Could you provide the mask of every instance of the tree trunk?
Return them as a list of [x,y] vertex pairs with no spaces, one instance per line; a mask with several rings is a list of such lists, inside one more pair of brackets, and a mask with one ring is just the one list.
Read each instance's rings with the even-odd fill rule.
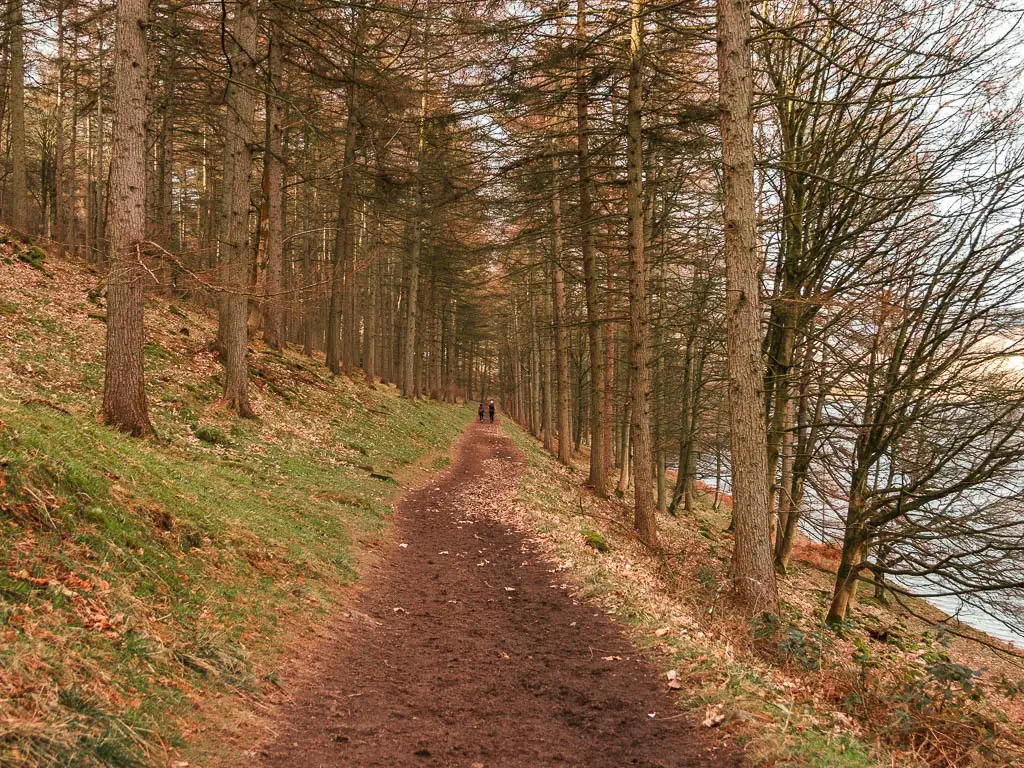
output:
[[530,413],[531,431],[534,437],[540,439],[543,433],[542,415],[541,358],[541,351],[540,338],[537,326],[537,312],[536,289],[532,282],[532,269],[528,289],[529,293],[530,327]]
[[619,475],[617,485],[617,493],[623,497],[628,490],[630,474],[631,440],[632,404],[631,400],[627,400],[623,421],[622,437],[619,454]]
[[65,33],[66,29],[64,21],[65,7],[61,0],[57,9],[57,42],[55,132],[55,215],[56,225],[55,238],[62,250],[67,248],[68,235],[66,173],[67,160],[65,128],[66,99],[65,78]]
[[[10,18],[8,5],[8,13],[5,19],[5,24],[2,41],[3,43],[0,47],[0,128],[7,124],[10,92],[9,87],[10,79],[10,37],[8,32],[10,28]],[[9,153],[8,149],[0,143],[0,158],[4,159],[5,165]],[[9,212],[9,206],[0,212],[6,217]],[[5,137],[0,129],[0,142],[4,139],[9,139],[9,135]],[[6,201],[6,193],[0,199]]]
[[[606,473],[610,476],[616,464],[612,436],[616,422],[615,403],[616,390],[615,386],[616,370],[616,337],[617,323],[612,320],[616,313],[615,300],[614,268],[610,254],[605,261],[605,275],[607,294],[605,305],[605,320],[603,329],[604,375],[604,395],[602,403],[602,426],[601,441]],[[629,428],[629,419],[622,421],[619,445],[621,449],[623,436]],[[623,399],[629,399],[628,386]]]
[[[833,596],[825,622],[834,625],[841,624],[847,617],[854,602],[859,573],[865,562],[869,542],[866,527],[856,524],[852,525],[848,522],[835,583]],[[860,515],[861,511],[852,498],[848,514],[852,516]]]
[[779,486],[777,482],[777,472],[785,430],[785,421],[790,410],[790,378],[792,374],[793,358],[796,336],[796,317],[786,298],[781,298],[782,306],[774,318],[778,325],[777,338],[771,348],[772,356],[769,367],[771,411],[771,417],[767,435],[767,480],[769,491],[769,510],[775,509],[775,501]]
[[[104,107],[104,93],[103,68],[99,67],[97,73],[96,98],[96,138],[96,170],[94,200],[94,216],[91,223],[93,242],[97,252],[103,253],[102,244],[106,227],[106,175],[104,166],[105,142]],[[101,23],[99,30],[97,49],[97,55],[101,60],[105,53],[103,27]]]
[[409,263],[409,271],[403,340],[403,381],[402,392],[403,396],[412,398],[416,396],[416,379],[415,374],[417,307],[417,295],[419,291],[419,282],[420,228],[418,223],[414,223],[408,255]]
[[350,209],[350,224],[347,237],[348,241],[347,256],[344,262],[345,277],[344,284],[344,322],[342,326],[343,349],[342,358],[346,372],[351,375],[358,366],[360,357],[359,340],[358,288],[356,266],[361,216],[357,208],[354,196],[355,181],[353,168],[353,199]]
[[114,96],[116,106],[113,139],[113,161],[110,180],[113,205],[110,220],[110,265],[107,281],[107,314],[106,363],[103,403],[104,421],[121,430],[137,436],[151,434],[153,430],[148,417],[144,383],[143,269],[141,244],[145,239],[145,168],[148,71],[146,32],[147,22],[147,0],[117,0]]
[[695,434],[695,426],[691,420],[692,406],[696,396],[694,389],[694,371],[695,367],[694,352],[694,337],[696,333],[695,325],[684,349],[683,364],[683,374],[680,415],[679,446],[676,481],[669,510],[672,515],[676,514],[679,503],[688,496],[688,488],[693,482],[693,474],[690,461],[693,454],[692,445]]
[[[72,248],[73,252],[80,256],[80,236],[79,226],[80,216],[79,212],[80,204],[77,191],[78,111],[79,84],[77,13],[72,7],[72,50],[71,54],[72,62],[71,114],[70,125],[68,173],[66,190],[68,211],[67,215],[68,229],[66,237]],[[0,106],[0,126],[3,122],[3,110]]]
[[635,529],[640,539],[648,545],[655,545],[657,540],[650,419],[649,323],[647,288],[647,269],[645,261],[644,171],[642,138],[643,0],[633,0],[630,29],[627,122],[628,208],[629,232],[630,366],[630,384],[632,407],[631,432],[635,514]]
[[552,160],[555,185],[552,202],[553,231],[551,277],[552,285],[552,316],[555,356],[557,398],[556,423],[558,438],[558,459],[562,464],[570,465],[573,448],[570,421],[570,394],[568,342],[568,333],[565,322],[566,305],[564,257],[563,248],[561,203],[560,161],[556,151]]
[[[553,345],[552,334],[544,333],[541,338],[540,347],[542,359],[541,373],[542,377],[542,426],[544,449],[551,454],[555,451],[554,418]],[[545,306],[546,322],[550,320],[552,303],[550,293],[545,298],[542,292],[542,302]]]
[[778,596],[769,537],[766,440],[762,394],[763,382],[760,348],[760,284],[755,225],[753,121],[753,81],[750,54],[750,0],[718,0],[718,59],[721,128],[724,174],[724,219],[726,278],[726,310],[735,539],[733,576],[740,601],[748,613],[778,612]]
[[785,416],[782,423],[781,466],[781,471],[776,495],[769,494],[770,504],[773,497],[778,499],[777,506],[778,512],[777,523],[774,527],[773,538],[776,550],[780,538],[784,533],[792,507],[792,491],[795,443],[792,423],[793,417],[791,405],[787,400]]
[[378,374],[377,349],[377,342],[379,318],[378,303],[380,288],[382,284],[383,240],[383,225],[382,218],[379,214],[375,214],[374,229],[370,250],[371,260],[368,273],[366,326],[365,331],[366,337],[364,359],[363,364],[367,382],[372,385],[376,382]]
[[257,44],[256,0],[232,0],[229,4],[232,14],[227,46],[231,76],[227,86],[224,125],[224,180],[221,192],[221,282],[226,292],[221,304],[221,336],[224,346],[225,376],[225,398],[229,407],[245,418],[254,415],[248,396],[248,296],[250,289],[249,181],[252,169],[252,150],[254,126]]
[[[667,513],[669,500],[666,472],[666,454],[664,442],[664,394],[665,380],[663,355],[659,355],[656,362],[654,382],[652,395],[653,423],[653,432],[652,439],[654,444],[655,464],[656,498],[657,510],[661,513]],[[661,348],[660,334],[655,335],[655,346]]]
[[9,0],[8,13],[10,58],[9,107],[10,116],[9,137],[10,168],[11,178],[7,194],[8,206],[7,218],[13,228],[19,232],[26,233],[28,225],[27,169],[24,83],[25,75],[24,44],[24,24],[21,0]]
[[354,217],[353,195],[355,180],[356,143],[358,139],[358,121],[354,112],[356,105],[356,84],[351,82],[348,89],[345,139],[334,248],[326,349],[326,364],[335,375],[341,371],[342,361],[347,365],[351,362],[350,335],[342,326],[343,313],[346,326],[354,324],[347,292],[353,290],[354,270],[349,268],[350,262],[354,262]]
[[424,20],[423,39],[423,62],[416,162],[414,183],[415,191],[413,205],[410,242],[408,252],[408,293],[406,305],[402,352],[402,396],[413,398],[417,396],[417,367],[416,363],[417,341],[417,307],[419,287],[420,258],[422,243],[423,209],[423,180],[421,175],[426,147],[426,119],[428,106],[430,22],[429,16]]
[[809,405],[811,382],[811,363],[814,357],[814,346],[808,337],[804,343],[798,406],[795,421],[795,443],[793,449],[793,460],[784,527],[780,518],[781,535],[777,536],[774,555],[776,570],[783,574],[787,570],[801,514],[805,483],[813,456],[825,400],[823,395],[826,370],[822,360],[820,367],[819,390],[815,406],[812,412]]
[[579,193],[579,221],[587,319],[590,347],[591,395],[590,399],[591,441],[589,484],[598,498],[607,496],[607,464],[602,437],[604,433],[603,404],[605,395],[604,366],[598,288],[597,263],[592,234],[593,216],[591,197],[591,185],[588,75],[585,50],[587,39],[586,16],[586,0],[577,0],[576,54],[577,58],[576,85],[577,107],[577,149]]
[[264,200],[261,219],[261,243],[263,251],[261,260],[266,274],[266,296],[263,303],[262,327],[265,342],[271,349],[281,349],[284,339],[284,331],[282,293],[283,249],[283,165],[281,160],[284,110],[281,98],[283,57],[281,35],[280,11],[276,2],[270,2],[268,10],[270,27],[267,60],[267,81],[263,192]]

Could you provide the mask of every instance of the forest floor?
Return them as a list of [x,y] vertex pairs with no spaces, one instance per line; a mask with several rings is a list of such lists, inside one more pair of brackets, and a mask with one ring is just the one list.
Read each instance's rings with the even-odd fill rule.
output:
[[500,509],[514,504],[524,466],[518,451],[496,424],[471,425],[450,469],[406,497],[398,507],[386,554],[374,563],[342,617],[337,637],[307,651],[300,680],[287,685],[278,716],[267,726],[277,737],[241,758],[241,765],[255,759],[268,768],[299,768],[348,765],[366,768],[420,765],[509,768],[555,766],[598,768],[693,766],[716,768],[740,765],[733,749],[682,713],[656,668],[640,656],[617,624],[565,582],[553,561],[517,531],[500,522]]

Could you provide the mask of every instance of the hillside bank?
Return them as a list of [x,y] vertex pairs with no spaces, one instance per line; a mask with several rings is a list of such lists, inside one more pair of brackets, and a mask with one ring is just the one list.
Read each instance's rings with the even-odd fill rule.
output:
[[259,418],[239,421],[218,409],[221,369],[208,347],[216,326],[206,312],[156,299],[147,300],[146,384],[157,440],[130,439],[96,422],[103,373],[104,309],[99,277],[76,262],[51,257],[23,260],[24,246],[3,243],[0,248],[0,764],[7,766],[211,764],[218,728],[257,706],[262,691],[274,687],[283,650],[313,635],[354,576],[358,557],[376,546],[389,519],[390,505],[403,486],[447,463],[447,450],[470,417],[465,409],[429,402],[402,400],[393,389],[331,376],[321,364],[289,350],[279,354],[252,344],[253,401]]

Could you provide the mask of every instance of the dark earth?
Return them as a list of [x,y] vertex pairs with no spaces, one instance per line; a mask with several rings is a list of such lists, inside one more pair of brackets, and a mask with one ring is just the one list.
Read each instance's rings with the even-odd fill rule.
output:
[[388,553],[365,575],[360,590],[347,610],[342,635],[319,649],[318,673],[292,693],[273,726],[276,739],[260,751],[263,766],[295,768],[330,766],[457,766],[483,768],[556,766],[586,768],[694,766],[740,766],[734,751],[719,745],[712,731],[685,719],[655,668],[640,658],[618,625],[593,605],[573,597],[549,562],[520,534],[468,507],[512,503],[522,464],[512,444],[497,425],[473,424],[463,439],[451,467],[424,487],[409,493],[399,505]]

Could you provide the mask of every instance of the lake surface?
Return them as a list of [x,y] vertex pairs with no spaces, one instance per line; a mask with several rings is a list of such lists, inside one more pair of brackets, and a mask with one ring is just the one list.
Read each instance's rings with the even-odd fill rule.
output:
[[[927,602],[946,613],[959,619],[962,623],[987,634],[992,637],[1012,644],[1018,648],[1024,648],[1024,634],[1016,631],[1002,622],[997,618],[974,606],[966,603],[954,596],[947,597],[927,598]],[[1000,613],[993,609],[993,613]]]
[[[963,601],[955,596],[926,598],[927,602],[950,616],[954,616],[964,624],[995,638],[1012,644],[1018,648],[1024,648],[1024,632],[1019,632],[998,618],[1002,612],[993,607],[989,613]],[[822,534],[829,529],[828,522],[820,512],[808,510],[801,521],[800,527],[805,536],[813,541],[829,541],[828,533]],[[719,478],[712,476],[699,476],[699,480],[714,489],[717,479],[721,479],[721,492],[727,494],[731,490],[730,477],[725,473]],[[916,585],[921,592],[936,591],[934,583],[930,585],[922,579],[915,582],[907,579],[904,583],[906,588],[913,591]],[[839,543],[840,537],[831,537],[831,544]],[[833,525],[840,525],[840,520],[836,518]],[[1019,608],[1024,614],[1024,604]]]

